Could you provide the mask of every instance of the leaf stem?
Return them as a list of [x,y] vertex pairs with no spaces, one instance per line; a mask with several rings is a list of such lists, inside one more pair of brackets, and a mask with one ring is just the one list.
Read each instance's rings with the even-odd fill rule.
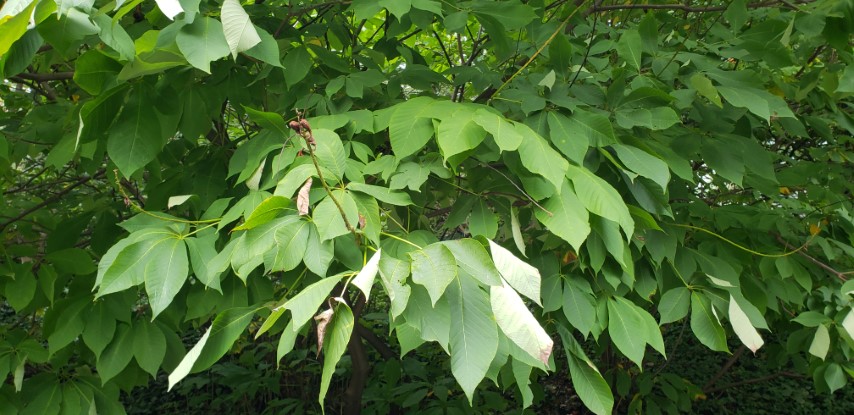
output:
[[405,243],[418,249],[421,249],[422,247],[416,244],[405,239],[404,239],[392,234],[384,232],[380,232],[381,235],[385,236],[403,243]]

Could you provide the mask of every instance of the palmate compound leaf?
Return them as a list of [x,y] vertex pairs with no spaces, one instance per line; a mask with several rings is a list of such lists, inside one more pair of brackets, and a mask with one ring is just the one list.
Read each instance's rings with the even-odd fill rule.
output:
[[473,399],[474,391],[486,374],[497,351],[499,339],[497,326],[486,294],[472,277],[462,274],[452,280],[446,293],[452,314],[449,346],[451,357],[451,370],[460,385],[471,403]]
[[175,240],[179,237],[171,230],[164,228],[147,228],[133,233],[126,238],[119,241],[106,252],[99,263],[95,286],[98,290],[97,297],[121,291],[145,282],[145,266],[151,258],[152,253],[158,244],[171,240]]
[[508,284],[490,287],[490,303],[498,326],[507,337],[532,357],[542,362],[544,367],[548,365],[553,345],[553,341],[525,305],[521,297]]

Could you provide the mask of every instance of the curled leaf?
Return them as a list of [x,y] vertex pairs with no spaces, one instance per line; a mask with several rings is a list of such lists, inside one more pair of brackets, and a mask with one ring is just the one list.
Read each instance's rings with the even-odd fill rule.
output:
[[307,215],[309,211],[309,194],[313,181],[312,177],[309,177],[304,184],[300,189],[297,196],[297,207],[299,215]]
[[315,316],[314,319],[317,323],[317,356],[318,358],[322,349],[324,339],[326,332],[327,327],[331,320],[334,314],[333,308],[329,308]]

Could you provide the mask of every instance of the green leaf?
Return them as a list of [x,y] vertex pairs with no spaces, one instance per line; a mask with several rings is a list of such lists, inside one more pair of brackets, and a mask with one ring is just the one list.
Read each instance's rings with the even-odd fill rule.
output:
[[755,354],[758,349],[765,343],[756,329],[752,325],[749,318],[741,308],[732,295],[730,295],[729,308],[728,312],[730,321],[736,334],[743,344]]
[[825,361],[825,359],[829,350],[830,342],[829,332],[826,325],[822,324],[817,327],[814,337],[809,348],[809,353]]
[[568,277],[563,290],[563,301],[562,310],[568,321],[586,338],[590,332],[596,320],[597,313],[594,299],[589,285],[586,281],[580,280],[576,277]]
[[234,228],[235,231],[252,229],[269,222],[273,220],[283,212],[289,210],[290,200],[281,196],[271,196],[262,201],[252,212],[246,219],[243,224]]
[[305,288],[281,306],[291,311],[294,331],[299,331],[312,317],[320,305],[324,303],[329,296],[330,292],[341,279],[343,275],[337,275],[324,278],[316,282]]
[[410,197],[406,192],[396,191],[384,187],[355,182],[352,182],[347,185],[348,189],[366,194],[371,196],[382,202],[400,206],[405,206],[412,205],[413,203]]
[[223,30],[231,55],[236,59],[237,53],[249,50],[256,45],[261,42],[260,38],[248,15],[237,0],[225,0],[222,5],[221,16]]
[[484,108],[478,108],[474,114],[473,121],[479,125],[491,135],[500,149],[503,151],[516,151],[524,139],[512,122],[507,120],[502,116]]
[[650,179],[660,186],[663,192],[666,192],[668,183],[670,179],[670,173],[667,163],[660,159],[636,147],[619,144],[615,144],[611,146],[617,154],[617,155],[627,168],[642,176]]
[[131,95],[111,129],[107,143],[107,153],[124,176],[128,177],[145,165],[155,159],[165,143],[161,136],[161,127],[155,110],[155,104],[150,94],[136,91]]
[[290,320],[281,335],[277,347],[277,368],[282,358],[293,350],[298,335],[299,329],[295,330],[293,326],[293,320]]
[[321,129],[314,129],[313,136],[316,142],[315,154],[320,165],[326,168],[340,181],[343,177],[344,172],[346,168],[346,157],[342,143],[338,135],[332,131]]
[[215,249],[216,236],[205,237],[185,238],[184,240],[187,246],[190,260],[196,279],[205,285],[217,291],[221,292],[220,279],[220,272],[210,266],[217,253]]
[[454,256],[450,250],[445,246],[439,243],[435,243],[418,250],[409,253],[412,263],[412,280],[426,288],[430,296],[431,302],[434,307],[439,299],[445,291],[447,286],[457,277],[457,264]]
[[640,316],[632,305],[628,304],[628,300],[619,297],[607,300],[608,316],[608,331],[614,344],[618,350],[635,363],[641,368],[643,357],[645,353],[646,343],[643,336],[638,335],[637,330],[644,326]]
[[[588,409],[598,415],[612,414],[614,401],[611,389],[598,370],[587,358],[568,330],[562,326],[558,326],[558,331],[563,341],[569,367],[570,376],[576,393]],[[577,354],[583,356],[578,358]]]
[[439,242],[447,248],[448,248],[453,255],[459,268],[482,283],[489,286],[498,286],[502,285],[501,277],[491,258],[484,248],[482,244],[473,239],[466,238],[456,240]]
[[641,59],[643,47],[641,37],[638,31],[634,29],[629,30],[623,30],[619,40],[616,45],[616,49],[620,57],[630,65],[630,66],[639,71],[641,67]]
[[498,332],[486,293],[479,288],[474,280],[463,275],[453,279],[447,290],[452,318],[450,335],[451,371],[472,404],[474,391],[485,376],[496,353],[498,346]]
[[586,168],[570,165],[567,171],[567,177],[572,181],[576,194],[588,211],[615,222],[619,223],[627,237],[633,236],[634,228],[634,222],[625,203],[615,189],[609,184]]
[[208,17],[201,17],[195,19],[192,24],[185,25],[181,28],[176,37],[176,42],[181,52],[190,64],[203,71],[210,74],[210,63],[228,55],[230,51],[229,45],[224,35],[222,24],[215,19]]
[[642,127],[654,130],[663,130],[681,122],[680,118],[672,108],[668,107],[656,107],[652,108],[618,109],[616,113],[616,120],[619,126],[628,129],[635,127]]
[[558,152],[551,148],[546,141],[529,127],[523,124],[516,123],[516,130],[523,138],[518,150],[519,155],[523,166],[531,172],[541,176],[554,185],[555,189],[559,192],[569,164]]
[[518,217],[518,209],[515,207],[511,207],[510,217],[511,219],[511,231],[514,243],[519,251],[523,256],[527,257],[525,250],[525,242],[523,236],[521,232],[521,228]]
[[[288,128],[282,116],[279,113],[260,111],[244,105],[243,108],[249,116],[251,120],[263,128],[271,131],[275,133],[269,143],[265,141],[263,146],[258,147],[265,149],[269,147],[274,148],[280,147],[287,138],[291,136],[291,132]],[[261,137],[255,136],[249,143],[260,141]],[[231,166],[229,166],[229,177],[233,174],[231,170]],[[265,155],[270,152],[266,150],[261,153]],[[243,175],[240,175],[239,181],[243,179]],[[242,145],[239,149],[244,147]]]
[[33,10],[38,2],[33,1],[24,9],[10,17],[6,16],[0,20],[0,45],[0,56],[6,55],[14,43],[26,33],[30,18],[33,13]]
[[[314,222],[317,227],[321,241],[325,241],[349,233],[347,229],[340,211],[331,197],[327,196],[313,209],[312,216]],[[355,202],[348,192],[339,190],[332,191],[333,197],[339,202],[351,226],[358,224],[358,208]]]
[[818,312],[812,311],[807,311],[800,314],[791,320],[807,327],[817,327],[823,324],[829,324],[832,320],[828,317]]
[[437,132],[437,142],[442,153],[443,158],[446,161],[453,156],[476,148],[484,139],[487,132],[477,123],[473,119],[474,112],[466,106],[449,115],[449,118],[443,119],[439,125]]
[[489,239],[489,244],[492,257],[496,267],[506,282],[518,292],[532,300],[537,304],[542,306],[540,296],[541,277],[539,271],[535,268],[516,257],[508,250]]
[[349,307],[343,302],[339,302],[336,306],[332,320],[326,334],[323,346],[324,358],[319,395],[318,400],[322,408],[324,408],[324,402],[336,365],[347,348],[355,323],[354,317]]
[[169,381],[168,390],[171,390],[174,385],[176,384],[190,373],[195,363],[206,344],[210,336],[212,329],[211,325],[205,332],[198,341],[184,357],[174,371],[169,375],[168,380]]
[[119,63],[98,50],[91,50],[81,55],[77,60],[73,78],[75,83],[84,90],[92,95],[99,95],[102,91],[106,91],[116,85],[117,81],[117,76],[122,67]]
[[494,238],[498,231],[498,216],[489,208],[484,199],[479,198],[474,205],[469,217],[469,230],[472,236],[483,236],[488,239]]
[[837,363],[829,363],[824,372],[824,379],[828,387],[830,393],[832,394],[846,385],[848,381],[848,376],[844,373],[841,365]]
[[166,339],[160,328],[154,324],[142,319],[136,321],[133,328],[133,353],[140,367],[148,373],[155,377],[160,366],[166,354],[167,346]]
[[87,316],[85,323],[85,328],[82,334],[82,338],[85,343],[94,354],[96,359],[100,359],[102,352],[114,337],[116,329],[116,318],[112,314],[105,301],[99,301],[94,305],[92,310]]
[[372,256],[371,258],[360,271],[351,281],[351,283],[362,291],[365,297],[365,300],[368,301],[370,297],[370,292],[374,282],[377,273],[379,269],[379,263],[381,259],[381,249],[378,249]]
[[722,102],[717,90],[709,79],[702,73],[698,72],[693,75],[689,80],[691,87],[695,89],[701,95],[720,108],[722,108]]
[[564,179],[560,193],[551,197],[543,206],[548,212],[539,209],[535,209],[535,216],[549,231],[567,241],[576,251],[580,250],[582,244],[590,233],[589,215],[581,201],[570,186],[568,180]]
[[133,357],[133,347],[134,337],[131,327],[126,324],[120,324],[117,329],[116,334],[109,346],[104,351],[98,360],[96,366],[102,385],[120,373],[128,364]]
[[[245,331],[258,309],[255,307],[237,307],[228,309],[217,315],[212,324],[209,338],[205,339],[204,345],[197,357],[191,357],[194,361],[192,368],[193,373],[207,369],[229,351],[234,343]],[[184,360],[189,359],[192,353],[188,353]]]
[[676,287],[664,293],[658,305],[658,309],[660,316],[660,320],[659,324],[661,325],[680,320],[688,314],[690,303],[691,292],[686,287]]
[[451,321],[451,314],[448,300],[448,296],[444,296],[433,306],[428,291],[421,286],[416,284],[410,284],[411,290],[409,300],[403,313],[405,320],[419,331],[421,339],[428,341],[436,341],[447,352],[450,339]]
[[690,326],[695,335],[700,342],[712,350],[724,352],[728,352],[725,332],[713,310],[710,300],[705,296],[697,292],[691,292],[691,315]]
[[136,53],[133,40],[121,24],[120,21],[115,20],[106,14],[98,14],[90,18],[99,27],[99,36],[103,42],[118,53],[121,60],[126,61],[133,61]]
[[575,117],[571,119],[557,112],[553,111],[548,113],[547,120],[549,127],[551,141],[559,150],[571,160],[577,163],[582,163],[590,144],[590,136],[597,132],[590,130],[586,130],[584,125]]
[[332,261],[334,253],[334,240],[321,241],[316,225],[312,224],[309,228],[309,234],[303,261],[308,269],[315,274],[321,277],[325,277],[331,261]]
[[144,277],[146,291],[152,311],[153,317],[155,317],[169,306],[182,287],[187,278],[189,270],[189,265],[185,243],[182,239],[174,238],[167,238],[157,243],[152,247],[145,266]]
[[309,241],[311,224],[305,220],[300,220],[292,224],[278,228],[274,234],[275,248],[264,254],[264,263],[268,271],[289,271],[297,267],[302,260],[306,253]]
[[567,133],[570,134],[568,140],[585,144],[585,150],[587,145],[598,147],[602,147],[616,143],[616,139],[612,124],[607,117],[598,113],[580,110],[576,110],[570,118],[570,126]]
[[523,299],[507,284],[500,286],[490,286],[490,304],[498,326],[507,337],[532,357],[542,362],[544,367],[548,367],[553,345],[553,341],[525,305]]
[[312,58],[308,50],[303,45],[290,50],[286,53],[283,60],[285,79],[288,86],[294,85],[303,79],[309,72],[313,64]]
[[399,260],[388,255],[380,257],[379,268],[380,280],[389,298],[390,304],[390,312],[393,319],[401,315],[404,311],[406,307],[410,296],[411,290],[406,280],[410,273],[410,262]]
[[389,133],[391,145],[396,157],[401,159],[415,153],[425,146],[433,135],[434,131],[432,120],[427,117],[428,111],[434,100],[427,98],[417,97],[398,105],[392,114],[389,123]]
[[245,51],[245,54],[273,66],[281,68],[283,67],[280,57],[280,50],[277,41],[266,31],[256,26],[256,30],[259,35],[261,42],[250,49]]
[[742,108],[746,108],[751,112],[769,123],[772,116],[777,117],[784,117],[795,118],[795,116],[791,111],[786,103],[783,99],[764,90],[752,88],[718,86],[717,88],[722,97],[733,106]]

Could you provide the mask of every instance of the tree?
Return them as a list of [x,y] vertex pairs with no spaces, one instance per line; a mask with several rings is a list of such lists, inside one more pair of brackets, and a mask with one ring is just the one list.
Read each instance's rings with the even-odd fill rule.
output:
[[[512,0],[194,1],[7,0],[0,11],[0,154],[3,238],[0,286],[7,315],[0,346],[1,405],[27,413],[121,413],[120,394],[168,372],[170,387],[250,343],[276,345],[262,361],[276,364],[291,352],[322,361],[317,408],[339,406],[358,413],[376,352],[388,360],[418,353],[448,367],[470,405],[487,378],[504,389],[516,384],[519,406],[532,404],[531,377],[568,372],[577,396],[596,414],[613,412],[616,392],[624,411],[677,410],[652,389],[674,344],[665,344],[661,328],[686,326],[707,348],[728,354],[734,341],[755,353],[762,347],[812,377],[818,390],[836,391],[853,376],[854,314],[852,189],[854,61],[851,47],[854,5],[834,0],[641,2]],[[348,354],[347,386],[327,397],[337,364]],[[699,387],[673,386],[683,410]]]

